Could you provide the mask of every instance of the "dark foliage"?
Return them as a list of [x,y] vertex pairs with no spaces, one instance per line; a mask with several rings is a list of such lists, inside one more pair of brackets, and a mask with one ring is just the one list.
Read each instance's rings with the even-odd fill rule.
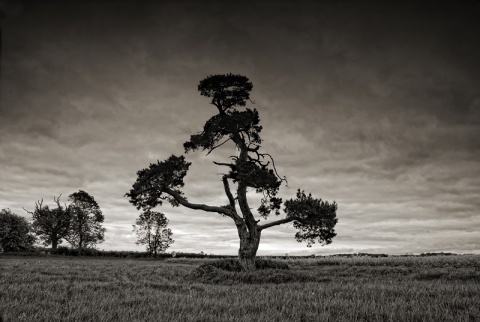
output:
[[50,253],[53,255],[74,256],[81,256],[79,255],[86,256],[98,256],[99,251],[93,248],[83,248],[81,253],[78,248],[72,248],[64,246],[58,246],[56,250],[52,250]]
[[307,245],[309,247],[317,241],[321,243],[323,242],[329,244],[336,235],[334,228],[337,222],[336,214],[337,206],[335,202],[331,204],[320,199],[315,199],[309,193],[308,197],[303,191],[297,190],[297,199],[290,199],[285,202],[285,211],[288,217],[297,218],[294,221],[294,227],[300,230],[296,233],[295,237],[298,242],[307,241]]
[[[231,135],[235,133],[241,133],[249,137],[250,143],[258,146],[261,142],[260,133],[262,128],[259,124],[260,120],[258,112],[256,109],[251,110],[247,108],[245,111],[234,111],[228,114],[218,114],[209,119],[204,126],[204,130],[197,134],[191,135],[190,141],[184,142],[185,153],[201,149],[204,150],[212,151],[218,146],[222,145],[231,139]],[[224,138],[226,141],[219,143]]]
[[206,78],[199,83],[198,88],[201,95],[212,99],[211,102],[219,109],[220,113],[224,113],[234,106],[245,106],[248,99],[249,101],[249,94],[253,87],[252,84],[246,76],[230,74],[224,75],[213,75]]
[[35,241],[35,237],[31,233],[31,226],[25,218],[13,213],[8,209],[2,209],[0,212],[0,250],[7,252],[29,252],[33,250],[33,245]]
[[171,229],[167,228],[168,220],[163,213],[152,211],[148,209],[141,213],[138,219],[137,217],[136,223],[133,227],[134,232],[136,232],[138,238],[136,244],[139,245],[145,245],[150,255],[156,257],[159,253],[163,253],[174,241],[172,238],[172,233]]
[[146,252],[124,251],[108,251],[100,250],[93,248],[83,248],[81,254],[78,249],[63,246],[59,246],[56,250],[51,250],[50,255],[74,256],[85,256],[106,257],[129,258],[146,258],[150,256],[150,254]]
[[455,256],[457,254],[447,252],[431,253],[427,252],[429,253],[422,253],[419,255],[423,257],[434,256],[451,256],[451,255]]
[[137,172],[137,179],[131,190],[125,195],[130,198],[130,202],[139,209],[150,209],[162,204],[164,200],[169,201],[172,206],[178,206],[176,199],[164,193],[164,189],[169,189],[181,195],[184,193],[178,189],[184,186],[183,180],[188,170],[191,163],[185,161],[185,157],[172,155],[167,160],[150,164],[149,168],[143,169]]
[[69,234],[71,218],[70,208],[66,206],[62,207],[60,204],[60,195],[58,198],[53,200],[57,203],[57,208],[50,208],[47,206],[43,206],[43,200],[36,202],[34,212],[27,211],[32,215],[32,230],[43,242],[45,246],[52,245],[53,250],[58,247],[56,246],[61,243],[63,238],[64,238]]
[[93,196],[82,190],[77,191],[69,196],[70,205],[69,206],[70,217],[71,215],[69,232],[64,238],[81,252],[82,249],[92,247],[104,241],[104,234],[106,229],[102,227],[104,216]]

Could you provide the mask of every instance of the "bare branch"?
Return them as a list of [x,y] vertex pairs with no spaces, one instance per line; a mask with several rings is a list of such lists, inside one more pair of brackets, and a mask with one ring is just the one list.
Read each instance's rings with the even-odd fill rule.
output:
[[217,107],[218,111],[219,109],[220,114],[224,114],[224,111],[220,103],[217,102],[217,100],[213,99],[211,103],[212,104]]
[[33,212],[29,211],[23,207],[22,207],[26,212],[32,215],[35,214]]
[[312,223],[307,220],[305,220],[301,218],[295,217],[291,216],[293,217],[289,217],[275,221],[258,226],[259,229],[261,230],[269,228],[275,226],[290,222],[294,221],[298,221],[304,224],[310,224]]
[[224,163],[213,161],[214,164],[222,166],[227,166],[232,167],[236,166],[234,164]]
[[267,223],[263,225],[259,225],[258,228],[261,230],[269,228],[275,226],[290,222],[296,219],[292,217],[288,217],[290,218],[286,218],[278,220],[273,222]]
[[222,178],[222,179],[224,186],[225,191],[227,196],[228,197],[230,206],[233,208],[235,207],[235,200],[230,190],[228,179],[228,175],[224,175]]
[[218,145],[211,148],[207,154],[207,156],[215,149],[223,145],[229,141],[230,141],[230,138],[229,138],[222,143],[218,144]]
[[53,198],[59,209],[60,207],[61,209],[60,202],[60,201],[61,193],[56,199],[55,196]]
[[[35,207],[37,211],[41,212],[42,208],[43,201],[43,197],[42,199],[36,202],[35,203]],[[23,207],[22,207],[26,212],[33,215],[35,213],[30,211],[29,211]]]
[[268,153],[261,153],[255,152],[263,158],[266,156],[267,156],[271,159],[273,168],[275,173],[277,176],[281,181],[285,181],[287,188],[288,186],[288,182],[285,176],[282,179],[280,176],[277,171],[275,164],[275,162],[272,156]]

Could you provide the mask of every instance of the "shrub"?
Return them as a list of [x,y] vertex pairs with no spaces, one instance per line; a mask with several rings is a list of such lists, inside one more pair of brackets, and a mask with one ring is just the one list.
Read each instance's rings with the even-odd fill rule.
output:
[[70,256],[78,256],[78,251],[77,249],[73,249],[65,246],[58,246],[56,250],[52,250],[51,254],[57,255]]

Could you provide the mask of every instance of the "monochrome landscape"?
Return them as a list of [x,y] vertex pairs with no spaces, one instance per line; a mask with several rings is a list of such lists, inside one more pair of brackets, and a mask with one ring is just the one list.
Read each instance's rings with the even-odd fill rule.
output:
[[383,1],[202,1],[18,1],[0,1],[0,321],[475,321],[480,319],[480,50],[480,1],[387,2]]

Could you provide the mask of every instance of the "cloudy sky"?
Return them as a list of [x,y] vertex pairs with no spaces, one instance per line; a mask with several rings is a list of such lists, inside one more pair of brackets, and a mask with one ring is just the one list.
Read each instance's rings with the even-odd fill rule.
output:
[[[0,94],[0,208],[9,208],[19,215],[30,217],[22,208],[33,210],[35,201],[43,198],[46,204],[54,205],[52,197],[61,194],[65,203],[68,195],[81,189],[94,196],[105,215],[106,241],[98,247],[107,250],[141,250],[131,229],[139,213],[124,196],[136,179],[136,171],[173,154],[183,154],[183,142],[202,129],[205,121],[217,111],[197,90],[198,82],[206,76],[231,72],[248,76],[255,86],[251,96],[263,124],[263,150],[274,155],[279,174],[287,176],[289,186],[280,190],[282,198],[293,198],[298,187],[322,199],[338,202],[338,234],[331,245],[310,247],[295,241],[293,224],[274,227],[263,232],[259,254],[321,254],[362,252],[398,254],[443,251],[480,254],[480,1],[325,1],[318,3],[307,1],[210,1],[156,1],[1,1],[2,31]],[[237,254],[239,240],[232,221],[219,215],[165,206],[158,210],[167,214],[176,241],[169,250],[223,254]],[[222,170],[211,163],[235,152],[231,145],[218,154],[190,153],[185,157],[193,164],[186,178],[185,195],[193,202],[221,205],[226,203],[219,174]]]

